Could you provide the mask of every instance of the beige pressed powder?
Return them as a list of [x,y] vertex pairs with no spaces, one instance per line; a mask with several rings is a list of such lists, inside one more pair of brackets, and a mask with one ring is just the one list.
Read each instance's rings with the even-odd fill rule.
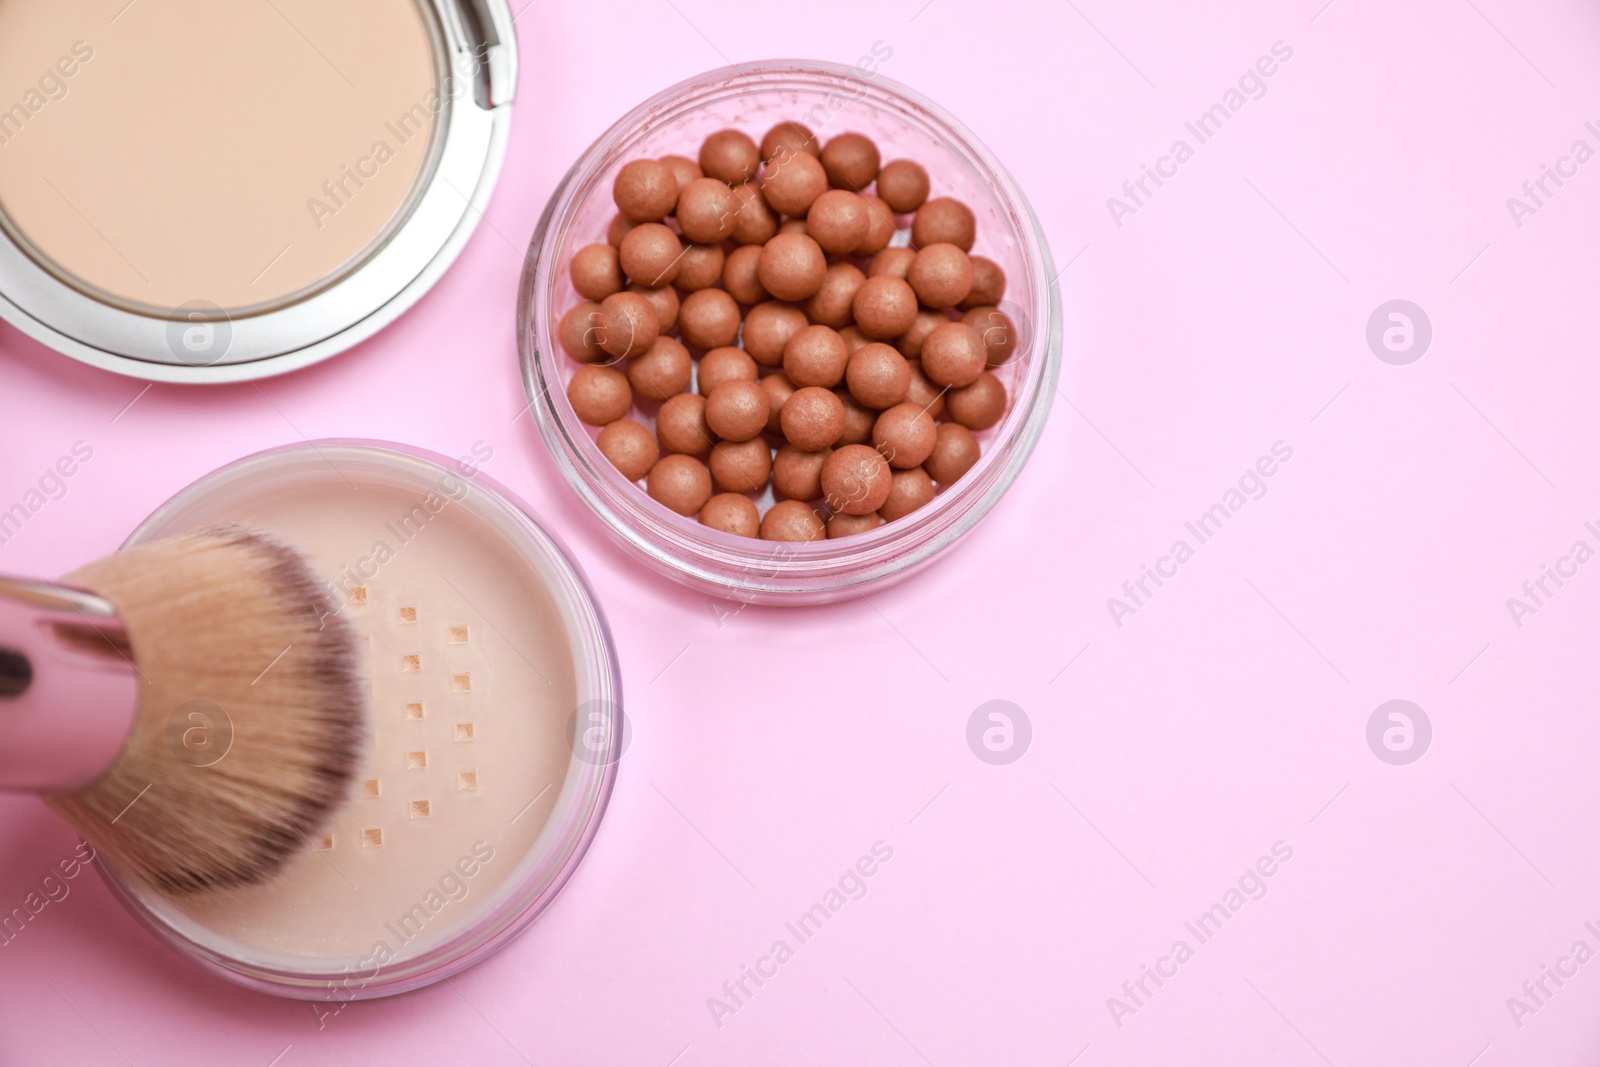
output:
[[418,0],[280,0],[243,4],[190,0],[5,0],[0,5],[0,214],[13,241],[68,284],[107,303],[160,315],[197,302],[237,312],[285,304],[327,286],[371,256],[403,218],[429,165],[430,148],[440,116],[441,46]]
[[199,383],[252,380],[286,372],[337,355],[383,328],[422,298],[452,264],[483,217],[506,150],[519,71],[509,0],[253,0],[247,4],[185,0],[0,0],[0,318],[59,353],[114,372],[152,381]]

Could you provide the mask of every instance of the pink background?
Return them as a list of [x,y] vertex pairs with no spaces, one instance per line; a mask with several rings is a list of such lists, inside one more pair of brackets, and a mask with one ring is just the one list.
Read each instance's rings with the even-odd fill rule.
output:
[[[1588,1065],[1600,1057],[1600,962],[1589,962],[1519,1027],[1506,1001],[1580,939],[1600,951],[1597,845],[1600,563],[1586,566],[1519,628],[1505,603],[1600,519],[1593,350],[1600,162],[1589,163],[1519,228],[1505,204],[1600,118],[1600,11],[1580,0],[1331,0],[1261,3],[821,3],[763,16],[755,4],[685,0],[612,7],[533,2],[519,17],[523,75],[507,167],[486,223],[432,295],[377,338],[331,363],[256,387],[154,388],[79,366],[0,326],[0,507],[7,507],[80,438],[95,457],[0,553],[0,570],[53,575],[110,550],[165,497],[229,459],[306,436],[377,436],[462,455],[480,438],[496,450],[485,470],[521,493],[566,540],[598,589],[618,641],[634,735],[601,833],[567,891],[524,938],[447,986],[348,1008],[320,1031],[312,1008],[221,984],[151,939],[87,876],[0,954],[0,1062],[176,1064],[1021,1064]],[[881,39],[895,50],[882,72],[943,102],[1006,160],[1038,210],[1060,266],[1067,335],[1061,397],[1034,460],[992,516],[937,566],[867,603],[730,616],[622,557],[556,474],[521,407],[512,320],[520,257],[549,191],[588,141],[648,93],[723,62],[795,55],[851,62]],[[705,1004],[880,839],[895,855],[844,909],[720,1029]],[[1281,439],[1294,458],[1135,615],[1115,626],[1105,602]],[[1138,212],[1115,226],[1105,203],[1281,39],[1294,58]],[[1118,1028],[1106,1001],[1156,959],[1276,841],[1294,850],[1254,900]],[[19,904],[74,840],[34,799],[0,801],[0,910]],[[1368,316],[1395,297],[1416,301],[1433,321],[1433,347],[1409,367],[1381,363],[1364,340]],[[992,698],[1017,702],[1033,721],[1032,747],[1009,767],[981,763],[964,740],[968,715]],[[1425,708],[1435,736],[1420,762],[1391,767],[1367,748],[1367,717],[1396,697]]]

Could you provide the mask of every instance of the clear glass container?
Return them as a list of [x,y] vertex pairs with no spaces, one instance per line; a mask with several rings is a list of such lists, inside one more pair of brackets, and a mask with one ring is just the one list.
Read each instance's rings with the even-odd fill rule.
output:
[[[115,894],[156,936],[222,977],[260,991],[307,1000],[344,1001],[387,996],[442,980],[497,951],[524,930],[558,894],[589,847],[609,797],[624,739],[619,678],[613,643],[587,583],[558,540],[539,525],[515,498],[477,469],[415,448],[379,442],[346,440],[310,442],[265,451],[223,467],[176,494],[134,531],[126,547],[215,523],[245,520],[260,503],[312,487],[334,486],[432,495],[464,510],[473,542],[527,570],[506,580],[527,580],[547,590],[571,653],[573,713],[565,728],[570,760],[554,755],[567,768],[544,824],[525,851],[499,861],[511,867],[494,886],[462,897],[438,935],[395,946],[394,959],[376,963],[371,952],[340,955],[275,951],[196,918],[196,910],[118,873],[107,858],[97,865]],[[421,896],[440,872],[416,870],[415,891],[405,897]],[[503,828],[475,825],[471,832],[504,833]],[[353,905],[367,908],[378,887]],[[398,710],[375,705],[375,717]],[[508,702],[513,714],[526,698],[519,698]],[[399,729],[380,720],[377,732]],[[537,784],[518,783],[530,796]]]
[[[612,126],[578,160],[551,197],[527,253],[519,297],[518,340],[526,394],[544,442],[563,474],[613,537],[656,570],[709,594],[755,603],[796,604],[832,601],[900,580],[955,543],[990,511],[1024,466],[1043,429],[1058,379],[1062,340],[1060,299],[1049,249],[1031,207],[1005,168],[958,120],[913,91],[864,69],[809,61],[771,61],[716,70],[677,85],[646,101]],[[617,171],[631,159],[677,153],[693,157],[708,132],[734,125],[758,140],[767,129],[784,119],[806,123],[822,141],[849,130],[874,138],[885,161],[906,157],[929,171],[934,196],[954,196],[971,207],[977,219],[976,253],[1001,265],[1009,281],[1001,306],[1019,333],[1013,358],[995,371],[1008,389],[1008,409],[999,424],[978,435],[984,451],[977,465],[923,508],[873,531],[837,540],[803,543],[768,542],[725,534],[669,511],[618,472],[597,448],[595,431],[575,417],[565,387],[579,365],[564,353],[557,338],[561,315],[581,301],[569,278],[570,259],[583,246],[603,241],[615,209],[610,190]],[[909,244],[909,219],[902,218],[894,244]]]

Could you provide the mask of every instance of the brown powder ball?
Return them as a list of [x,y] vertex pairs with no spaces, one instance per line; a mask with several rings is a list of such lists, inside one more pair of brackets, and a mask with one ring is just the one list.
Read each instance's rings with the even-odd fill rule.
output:
[[599,304],[587,302],[575,306],[564,315],[559,326],[559,338],[562,347],[572,359],[582,363],[600,362],[609,358],[598,343],[604,334],[604,321]]
[[577,417],[584,423],[594,426],[604,426],[626,416],[632,405],[632,392],[626,377],[622,372],[610,367],[588,365],[578,369],[568,384],[567,396]]
[[673,154],[661,157],[659,161],[671,169],[678,184],[679,193],[681,198],[682,190],[692,182],[705,176],[698,164],[685,156]]
[[[697,162],[680,154],[629,162],[612,182],[619,213],[608,227],[607,244],[582,247],[568,266],[574,288],[585,301],[562,316],[558,340],[580,366],[566,392],[581,420],[602,427],[598,446],[626,478],[646,476],[649,494],[673,510],[724,532],[773,540],[812,540],[863,533],[922,507],[979,460],[975,430],[989,429],[1005,416],[1006,387],[985,369],[1012,359],[1017,342],[1014,324],[996,307],[1006,291],[1006,273],[993,259],[969,256],[977,235],[975,213],[953,197],[930,198],[930,174],[911,159],[884,163],[870,137],[843,132],[823,145],[800,123],[779,122],[757,144],[741,130],[721,129],[704,139]],[[627,416],[634,396],[661,403],[654,433]],[[770,485],[783,500],[762,516],[748,496]],[[910,247],[894,247],[897,214],[912,214]],[[835,515],[827,523],[806,501],[826,497]],[[763,432],[786,438],[775,458]],[[627,356],[626,373],[605,363]],[[705,351],[697,370],[688,346]],[[762,378],[758,367],[784,368]]]
[[676,217],[684,236],[693,242],[703,244],[719,242],[732,236],[739,203],[728,184],[713,178],[702,177],[693,181],[681,191],[676,208]]
[[763,248],[759,262],[759,280],[771,294],[780,300],[799,301],[810,297],[821,287],[827,267],[826,257],[817,242],[811,236],[790,233],[773,236]]
[[877,511],[887,498],[892,484],[890,466],[879,452],[865,445],[846,445],[832,452],[824,464],[821,475],[821,482],[827,504],[833,511],[862,516]]
[[758,187],[750,183],[743,183],[733,187],[733,192],[739,205],[736,211],[733,239],[739,245],[757,245],[765,243],[777,234],[779,222],[771,207],[767,203]]
[[950,322],[935,329],[924,342],[920,359],[924,373],[936,384],[959,388],[971,384],[983,372],[987,362],[987,350],[979,332],[963,322]]
[[791,444],[786,444],[778,450],[773,462],[772,476],[774,488],[779,495],[793,499],[810,501],[822,498],[821,475],[822,467],[832,452],[831,448],[813,452],[804,451]]
[[958,306],[961,310],[966,311],[978,307],[997,305],[1003,297],[1006,289],[1006,276],[1002,268],[992,260],[981,256],[971,256],[970,261],[973,273],[973,285],[968,295]]
[[921,465],[931,453],[937,438],[937,429],[933,418],[914,404],[902,403],[883,412],[878,418],[873,431],[873,443],[891,466],[897,469],[907,469]]
[[597,443],[600,450],[629,481],[637,481],[647,475],[658,460],[660,453],[655,436],[643,425],[631,419],[622,419],[606,425],[599,433]]
[[656,433],[664,452],[677,454],[700,455],[708,451],[714,441],[704,418],[705,400],[700,394],[681,393],[672,397],[662,404],[656,418]]
[[866,240],[870,227],[870,209],[865,199],[857,193],[842,189],[831,189],[816,198],[806,215],[806,232],[829,254],[842,255],[851,253]]
[[833,390],[841,402],[845,416],[844,428],[836,444],[869,444],[872,439],[872,432],[879,414],[878,410],[864,406],[851,395],[847,387],[841,386]]
[[801,501],[787,500],[775,504],[762,519],[759,528],[759,535],[762,540],[789,542],[800,542],[822,540],[826,537],[824,522],[809,505]]
[[784,404],[780,413],[780,429],[788,442],[805,451],[820,451],[833,445],[839,439],[846,417],[841,399],[828,389],[815,386],[798,388]]
[[831,514],[826,525],[828,539],[836,539],[870,531],[883,525],[883,520],[876,512],[860,516],[849,515],[841,512]]
[[758,383],[767,394],[769,402],[769,417],[765,428],[768,433],[778,435],[782,432],[780,419],[782,407],[796,390],[795,386],[782,371],[762,377]]
[[728,534],[751,538],[758,537],[760,517],[756,505],[747,496],[738,493],[726,492],[712,496],[700,511],[698,516],[701,524]]
[[647,351],[659,335],[659,319],[654,305],[646,298],[634,292],[622,292],[610,296],[601,302],[599,311],[600,323],[595,336],[604,352],[615,357],[631,357]]
[[852,324],[839,330],[840,336],[845,340],[848,351],[852,355],[867,344],[872,343],[860,330],[856,325]]
[[869,262],[866,273],[869,278],[884,275],[890,275],[903,279],[907,277],[910,266],[917,254],[913,249],[904,247],[885,248],[874,255]]
[[904,401],[911,379],[910,363],[897,351],[885,343],[873,342],[850,356],[846,371],[846,383],[852,396],[866,408],[887,409]]
[[625,284],[617,250],[608,244],[591,244],[579,250],[572,259],[569,269],[570,276],[575,289],[587,300],[598,301],[623,289]]
[[607,242],[614,247],[619,247],[623,238],[637,223],[627,218],[619,213],[613,218],[608,227],[607,236]]
[[767,299],[769,295],[759,280],[759,263],[761,255],[761,246],[749,245],[739,247],[727,256],[722,277],[723,287],[738,303],[748,306],[757,304]]
[[948,486],[972,468],[980,457],[980,445],[972,431],[956,423],[940,423],[937,428],[937,439],[934,449],[922,466],[937,483]]
[[973,279],[972,265],[966,253],[951,243],[937,243],[922,247],[908,268],[907,279],[923,305],[936,309],[952,308],[966,297],[971,290]]
[[834,137],[821,150],[820,159],[833,186],[856,191],[864,189],[876,179],[880,166],[880,152],[872,140],[859,133],[847,132]]
[[693,362],[687,349],[674,338],[659,335],[650,349],[628,361],[626,372],[630,385],[637,395],[647,400],[661,402],[687,390],[693,374]]
[[803,153],[816,157],[820,155],[821,146],[812,130],[803,124],[791,121],[783,121],[775,125],[764,135],[760,147],[760,154],[763,161],[777,159],[786,152]]
[[857,293],[853,305],[853,313],[858,327],[868,337],[877,340],[887,340],[903,334],[912,324],[919,309],[915,292],[905,280],[888,274],[873,276],[869,275]]
[[1017,341],[1016,329],[1010,318],[997,308],[990,306],[972,308],[963,318],[962,322],[978,331],[986,349],[988,366],[1001,366],[1012,358]]
[[660,333],[670,332],[676,324],[680,309],[680,299],[675,289],[671,285],[658,288],[647,288],[636,284],[628,285],[628,291],[644,297],[656,308],[658,322],[658,329]]
[[757,382],[750,380],[723,381],[708,393],[705,414],[707,424],[716,435],[729,442],[743,442],[758,436],[765,428],[770,412],[770,401],[766,392]]
[[734,298],[724,290],[709,288],[693,292],[683,301],[679,316],[679,328],[684,341],[694,348],[708,349],[730,345],[737,339],[741,322],[740,310]]
[[721,441],[713,447],[710,458],[710,468],[714,484],[723,491],[744,493],[757,492],[765,488],[771,478],[772,468],[772,451],[765,441],[758,437],[740,442]]
[[908,389],[906,402],[914,404],[936,419],[943,413],[946,404],[945,397],[947,390],[927,377],[922,368],[920,360],[908,360],[911,371],[911,383]]
[[657,160],[637,159],[625,164],[619,171],[613,183],[613,198],[622,215],[635,222],[657,222],[674,210],[677,202],[679,189],[676,175],[671,167]]
[[822,166],[812,155],[801,152],[774,158],[763,168],[761,188],[768,203],[774,210],[786,215],[804,216],[816,199],[829,188],[827,175]]
[[963,251],[970,252],[975,241],[976,223],[973,213],[965,204],[952,198],[938,198],[928,201],[917,210],[912,223],[912,244],[920,249],[938,243],[954,244]]
[[619,254],[622,271],[633,281],[649,287],[665,286],[672,283],[680,268],[680,259],[683,249],[678,236],[664,224],[652,222],[639,224],[624,236]]
[[720,245],[689,245],[684,250],[679,262],[679,270],[673,284],[681,291],[690,292],[714,286],[722,277],[725,264],[725,255]]
[[930,181],[926,168],[913,161],[904,159],[891,161],[883,165],[877,177],[877,193],[898,214],[914,213],[927,199],[930,189]]
[[896,233],[895,217],[888,204],[878,196],[863,196],[868,208],[869,226],[867,235],[852,253],[857,256],[872,256],[887,248]]
[[703,396],[708,396],[719,385],[734,381],[756,382],[758,375],[758,367],[748,353],[736,347],[724,346],[709,350],[700,360],[696,390]]
[[783,357],[783,370],[798,387],[813,386],[831,387],[841,382],[850,356],[844,341],[834,329],[814,323],[801,330],[785,346]]
[[910,327],[893,342],[903,356],[909,359],[919,359],[925,339],[937,327],[951,321],[944,313],[926,310],[919,310]]
[[718,179],[731,185],[744,182],[755,175],[761,162],[759,148],[748,135],[736,129],[723,129],[710,134],[703,143],[699,153],[699,165],[706,176]]
[[994,374],[984,371],[974,382],[964,387],[951,390],[947,397],[949,417],[955,422],[975,431],[985,430],[999,422],[1006,410],[1006,388]]
[[847,262],[836,262],[828,266],[821,288],[803,304],[804,312],[812,322],[838,330],[850,325],[853,320],[853,303],[855,295],[865,280],[865,276],[859,268]]
[[808,321],[804,312],[792,305],[776,301],[767,301],[754,306],[746,316],[743,327],[743,344],[746,351],[762,366],[775,367],[782,365],[783,352],[790,339],[807,326]]
[[671,510],[683,516],[695,516],[712,495],[712,481],[710,473],[705,464],[692,456],[680,454],[670,454],[660,458],[648,473],[647,491],[650,496]]
[[891,487],[885,500],[878,510],[878,514],[886,521],[896,521],[930,502],[937,496],[933,480],[922,467],[918,466],[910,469],[893,471],[891,477]]

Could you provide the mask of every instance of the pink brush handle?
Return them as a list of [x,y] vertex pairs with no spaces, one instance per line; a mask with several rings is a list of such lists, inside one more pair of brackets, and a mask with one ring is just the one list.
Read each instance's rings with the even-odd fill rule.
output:
[[137,706],[139,679],[124,627],[111,604],[94,594],[66,586],[0,577],[0,791],[71,792],[89,784],[113,763],[128,736]]

